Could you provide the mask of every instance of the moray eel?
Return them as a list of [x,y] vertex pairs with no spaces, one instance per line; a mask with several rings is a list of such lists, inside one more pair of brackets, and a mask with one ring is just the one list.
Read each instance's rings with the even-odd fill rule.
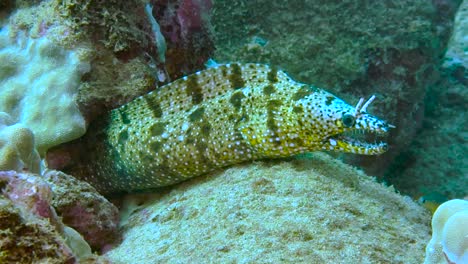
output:
[[365,102],[362,98],[355,108],[330,93],[311,85],[295,82],[285,73],[267,65],[234,63],[212,67],[175,81],[115,109],[89,128],[86,136],[78,141],[78,145],[85,148],[86,153],[67,172],[90,183],[103,193],[129,192],[171,185],[222,167],[250,160],[285,157],[307,152],[322,150],[372,155],[380,154],[386,151],[388,145],[383,142],[366,142],[362,133],[384,136],[392,126],[365,112],[374,97]]

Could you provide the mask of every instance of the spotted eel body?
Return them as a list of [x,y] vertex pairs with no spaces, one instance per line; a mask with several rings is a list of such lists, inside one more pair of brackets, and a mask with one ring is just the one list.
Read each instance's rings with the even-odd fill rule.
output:
[[372,155],[386,152],[386,143],[366,143],[352,137],[352,132],[365,132],[384,135],[391,125],[365,112],[373,97],[366,103],[361,99],[355,108],[333,95],[321,89],[294,81],[282,71],[259,64],[227,64],[213,67],[175,81],[114,110],[91,128],[86,136],[79,141],[88,154],[67,172],[91,183],[101,192],[108,193],[124,191],[128,192],[170,185],[233,164],[256,159],[286,157],[296,154],[319,150],[330,150]]

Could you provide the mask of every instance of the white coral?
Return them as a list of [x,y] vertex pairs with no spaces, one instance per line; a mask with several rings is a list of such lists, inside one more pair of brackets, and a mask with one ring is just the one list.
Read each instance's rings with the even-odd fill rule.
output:
[[432,238],[426,248],[426,255],[425,264],[443,264],[448,263],[459,264],[468,263],[468,201],[459,199],[455,199],[446,202],[439,206],[434,215],[432,221]]
[[89,70],[89,63],[81,61],[78,50],[67,50],[56,45],[46,37],[34,38],[29,37],[24,33],[19,32],[15,38],[10,38],[8,26],[0,29],[0,90],[0,111],[8,113],[13,119],[15,123],[20,123],[33,131],[36,139],[36,146],[41,155],[50,147],[78,138],[85,133],[85,121],[74,101],[81,75]]

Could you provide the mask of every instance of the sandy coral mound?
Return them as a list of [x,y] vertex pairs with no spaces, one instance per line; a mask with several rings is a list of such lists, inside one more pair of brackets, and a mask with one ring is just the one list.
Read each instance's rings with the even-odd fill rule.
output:
[[409,199],[396,194],[393,188],[382,186],[361,172],[324,154],[315,154],[292,162],[255,163],[250,165],[233,167],[224,172],[194,179],[178,186],[170,191],[149,197],[145,195],[128,197],[123,215],[124,242],[119,246],[106,254],[114,263],[328,263],[419,263],[423,261],[425,245],[429,239],[429,230],[430,215]]

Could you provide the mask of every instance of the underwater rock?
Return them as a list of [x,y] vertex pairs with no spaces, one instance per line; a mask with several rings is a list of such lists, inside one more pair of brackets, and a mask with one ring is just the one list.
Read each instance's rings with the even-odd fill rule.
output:
[[[468,160],[467,156],[468,150],[466,129],[468,125],[467,113],[468,97],[468,70],[465,66],[468,62],[468,55],[467,51],[468,42],[462,38],[467,36],[468,28],[467,23],[462,22],[467,20],[468,1],[464,1],[457,12],[453,34],[445,55],[443,67],[440,74],[440,80],[428,89],[425,101],[425,117],[420,132],[407,149],[403,150],[387,172],[384,179],[392,184],[399,190],[415,198],[423,197],[422,199],[433,196],[443,197],[443,200],[438,199],[439,204],[449,199],[464,197],[468,195]],[[461,51],[465,46],[465,53]]]
[[[79,259],[84,259],[92,256],[90,248],[86,243],[81,236],[69,237],[64,231],[70,227],[64,227],[54,209],[50,204],[52,197],[52,193],[49,185],[38,176],[33,174],[21,173],[17,173],[13,171],[0,171],[0,186],[2,186],[2,192],[0,196],[0,263],[37,263],[41,261],[45,261],[49,263],[75,263]],[[70,242],[80,248],[70,248]],[[79,251],[81,255],[74,254]]]
[[59,171],[47,170],[43,176],[44,180],[49,183],[54,194],[51,203],[62,219],[63,223],[77,230],[85,239],[93,249],[101,251],[109,248],[119,239],[118,222],[118,210],[115,206],[102,196],[89,184]]
[[2,196],[0,196],[0,263],[7,263],[76,263],[76,259],[73,254],[70,248],[66,245],[65,241],[47,220],[28,216],[28,213],[23,212],[10,201]]
[[422,196],[424,198],[436,195],[445,198],[438,203],[451,199],[468,196],[468,160],[467,156],[468,150],[466,131],[468,124],[467,116],[468,94],[468,87],[453,78],[450,73],[445,73],[443,79],[430,90],[431,95],[426,104],[426,118],[423,123],[423,129],[406,150],[397,157],[385,176],[385,180],[391,183],[400,191],[417,199]]
[[429,237],[429,214],[407,197],[402,197],[391,188],[383,186],[361,172],[324,154],[314,154],[292,162],[274,161],[235,166],[223,172],[214,173],[206,177],[198,177],[169,189],[162,189],[158,194],[132,195],[128,196],[122,210],[122,226],[124,238],[122,244],[105,254],[114,263],[204,263],[209,262],[222,263],[421,263],[424,258],[424,249]]
[[2,183],[2,194],[16,205],[22,208],[28,212],[38,217],[50,219],[51,223],[59,227],[60,225],[57,217],[53,208],[51,207],[50,202],[52,198],[52,192],[48,184],[38,175],[27,173],[19,173],[12,171],[0,171],[0,179]]
[[145,12],[145,2],[134,0],[124,2],[116,0],[102,2],[77,0],[49,2],[50,9],[59,14],[61,18],[66,20],[72,29],[71,34],[75,38],[91,47],[94,51],[91,69],[80,86],[77,101],[87,121],[91,121],[102,113],[125,103],[138,96],[155,89],[159,85],[204,68],[204,63],[212,54],[214,50],[209,20],[211,8],[211,0],[178,0],[162,1],[156,0],[146,1],[153,9],[152,15],[158,24],[167,44],[167,49],[165,55],[165,63],[158,62],[157,58],[159,53],[152,30],[152,24]]
[[100,1],[70,0],[72,1],[49,1],[49,8],[66,20],[72,29],[74,38],[91,47],[92,51],[91,70],[80,84],[76,100],[87,121],[92,121],[95,117],[108,110],[116,107],[130,100],[155,88],[156,81],[151,68],[147,65],[152,54],[147,49],[152,46],[150,39],[151,31],[145,31],[144,26],[148,23],[144,11],[144,3],[138,0],[122,1],[118,0]]
[[279,66],[291,75],[295,80],[327,88],[348,102],[357,102],[358,98],[376,94],[377,99],[370,111],[396,126],[389,138],[390,144],[389,151],[380,157],[346,156],[346,159],[362,166],[371,175],[383,176],[387,167],[399,152],[407,148],[408,144],[416,135],[424,117],[424,100],[427,88],[437,80],[438,68],[451,32],[454,14],[460,1],[441,0],[393,1],[322,1],[306,0],[290,2],[261,0],[263,1],[240,1],[238,5],[230,1],[214,1],[212,20],[216,50],[214,59],[221,62],[241,61],[246,62],[264,62]]
[[163,1],[153,0],[155,16],[161,27],[161,31],[166,38],[168,45],[166,55],[167,63],[166,68],[172,80],[176,79],[204,68],[205,62],[213,55],[214,47],[212,36],[210,18],[211,18],[212,0],[175,0]]

